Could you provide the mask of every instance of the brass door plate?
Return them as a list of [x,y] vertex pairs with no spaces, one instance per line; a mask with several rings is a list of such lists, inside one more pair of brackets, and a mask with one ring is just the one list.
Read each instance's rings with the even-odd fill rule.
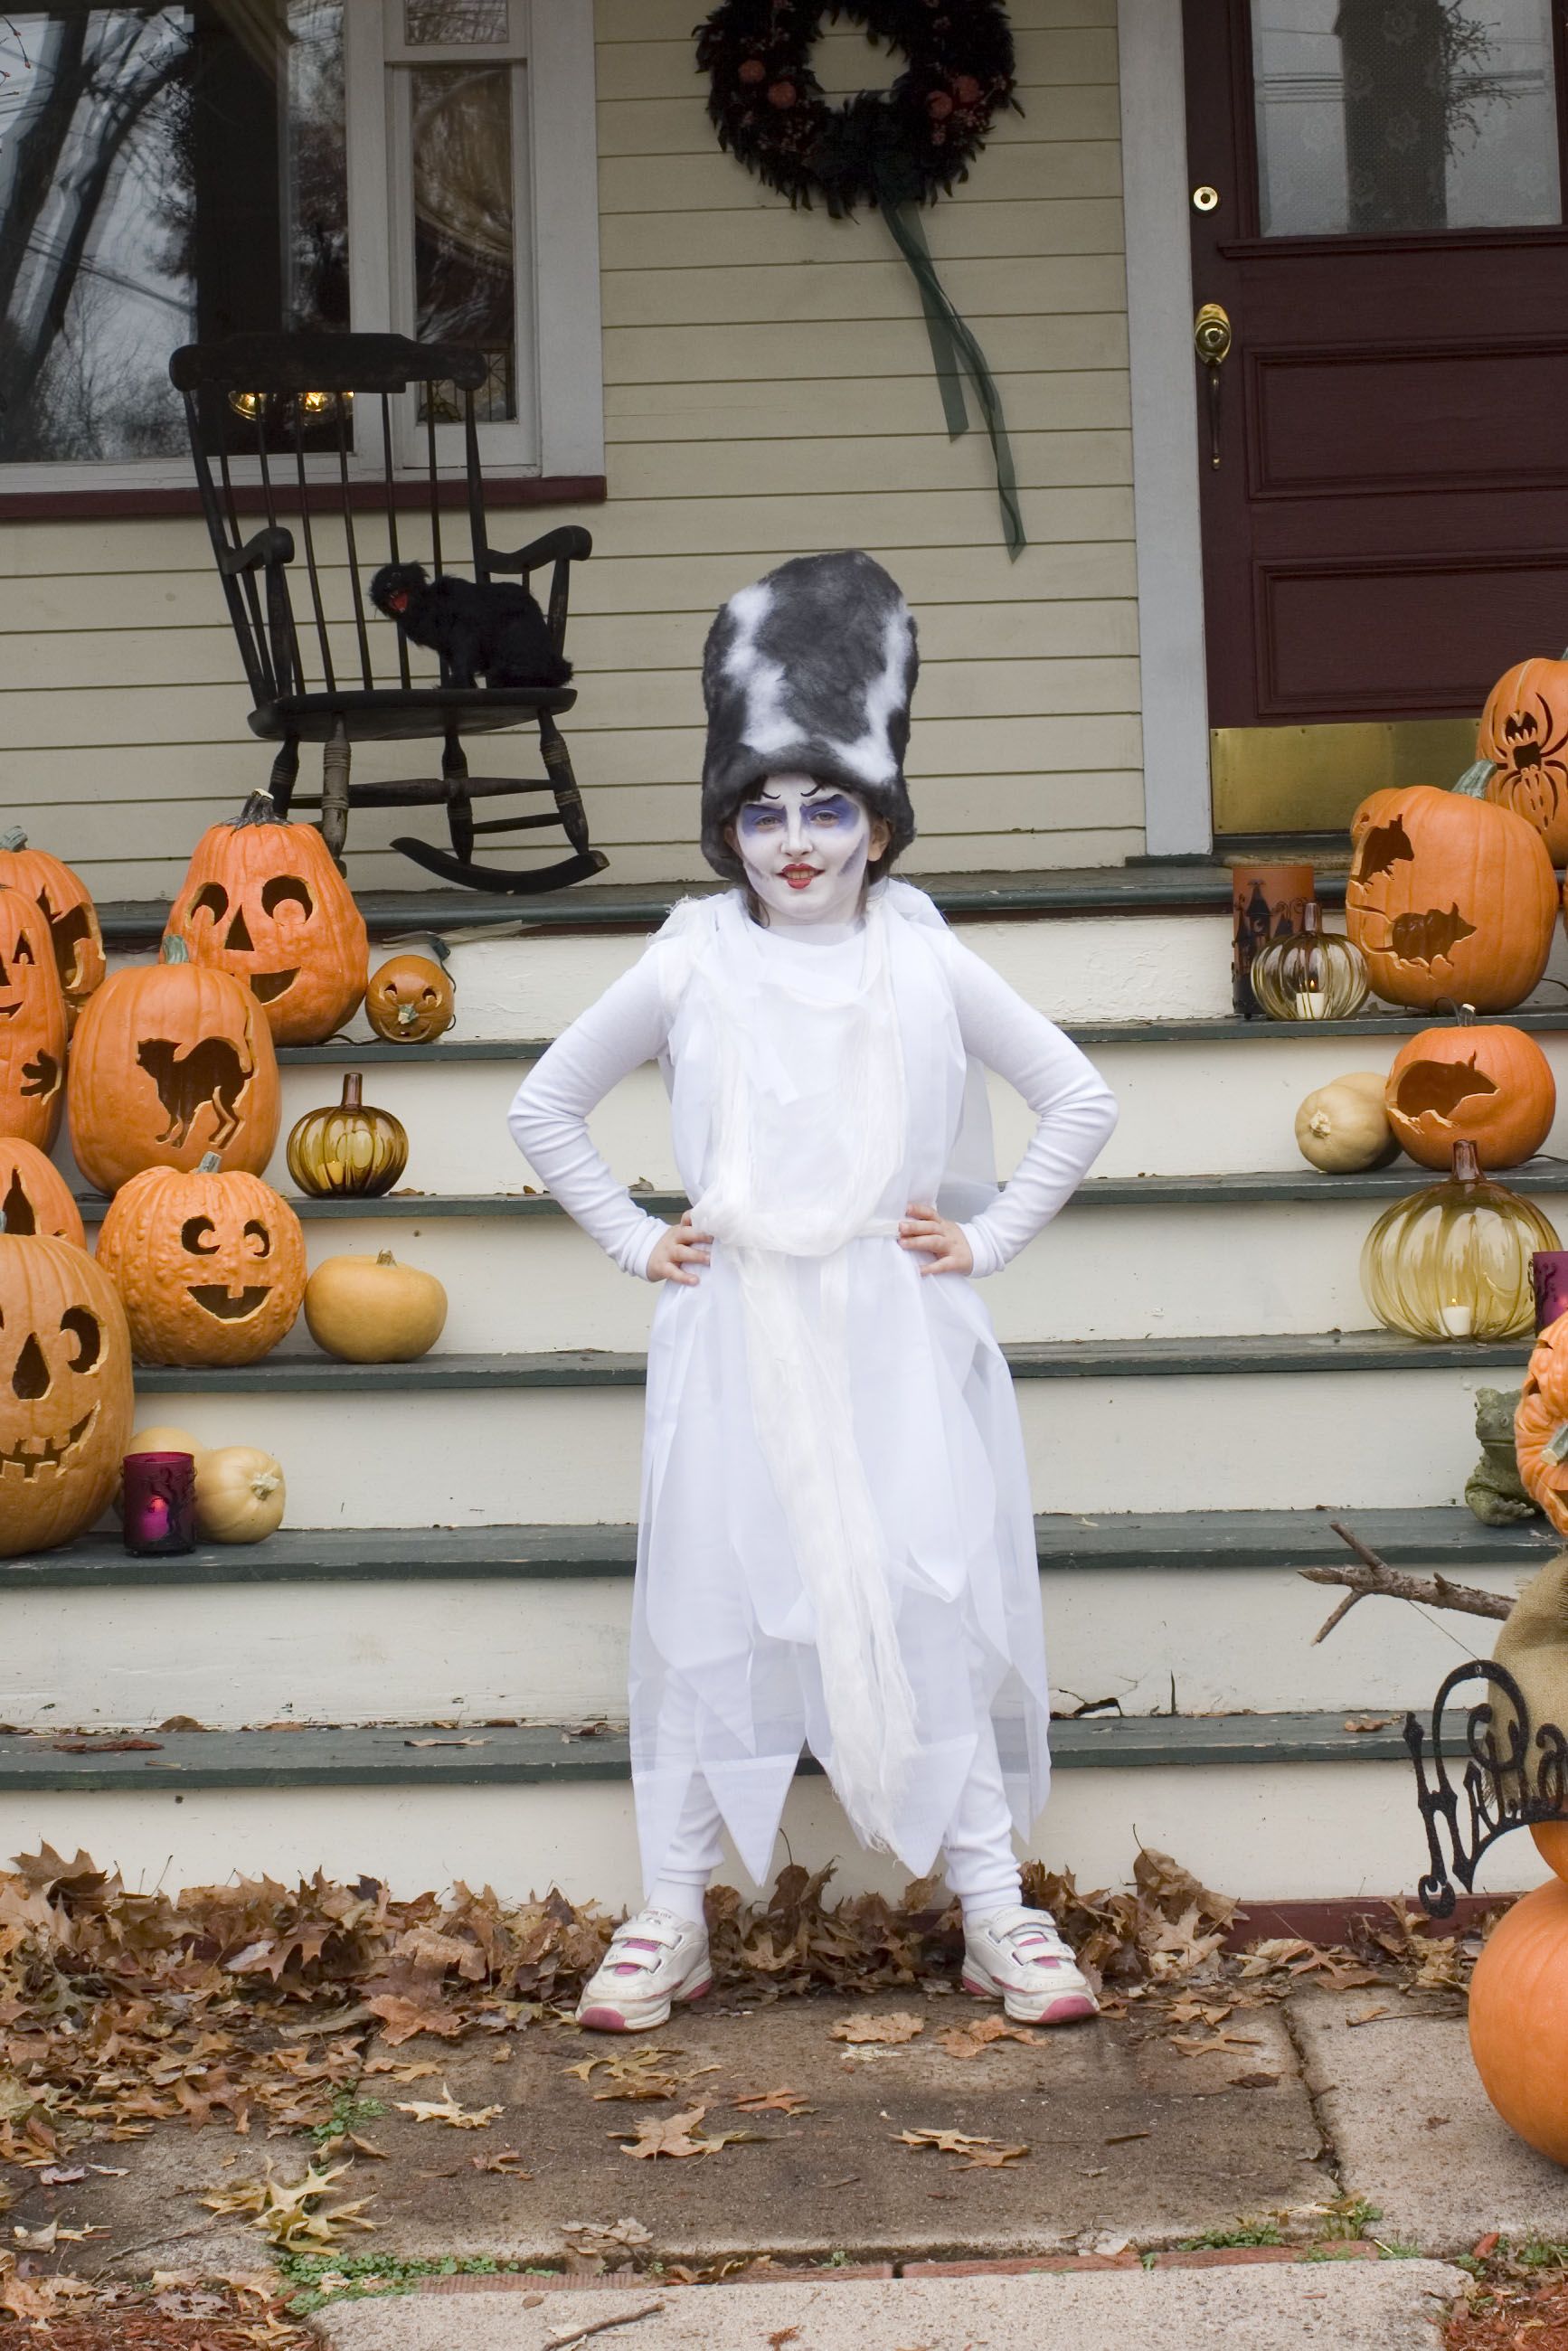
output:
[[1248,835],[1334,831],[1345,827],[1358,804],[1375,789],[1420,784],[1448,788],[1475,759],[1476,718],[1211,729],[1210,735],[1214,824],[1218,833]]

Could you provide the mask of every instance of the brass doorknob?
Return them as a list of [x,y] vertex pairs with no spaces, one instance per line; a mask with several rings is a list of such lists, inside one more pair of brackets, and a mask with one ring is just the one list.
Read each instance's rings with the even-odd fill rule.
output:
[[1194,345],[1199,358],[1207,367],[1215,368],[1222,364],[1228,355],[1232,345],[1232,327],[1228,314],[1220,304],[1209,302],[1203,305],[1197,313],[1194,328]]

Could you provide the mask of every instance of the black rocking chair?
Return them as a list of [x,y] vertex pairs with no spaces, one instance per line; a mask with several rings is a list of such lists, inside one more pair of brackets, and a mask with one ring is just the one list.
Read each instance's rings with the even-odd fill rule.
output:
[[[403,836],[391,845],[443,880],[475,889],[528,894],[558,889],[604,870],[609,860],[590,846],[586,812],[557,720],[577,699],[571,687],[460,686],[413,675],[403,629],[368,616],[363,576],[386,561],[418,560],[444,571],[443,503],[456,489],[465,508],[475,580],[553,567],[545,615],[554,650],[564,653],[571,564],[591,554],[591,536],[580,527],[559,527],[513,553],[498,553],[487,540],[474,394],[487,377],[485,355],[463,347],[415,342],[393,334],[246,335],[174,351],[169,373],[184,398],[198,486],[225,599],[254,702],[248,723],[258,738],[277,744],[270,789],[280,813],[294,802],[301,741],[324,745],[322,790],[296,803],[320,810],[320,831],[340,862],[350,807],[445,806],[451,852]],[[527,725],[537,728],[545,772],[541,779],[470,776],[462,738]],[[441,778],[350,783],[352,744],[441,738]],[[574,853],[553,864],[517,871],[474,862],[476,836],[527,831],[559,823]],[[397,478],[392,401],[420,386],[426,461],[420,476]],[[380,474],[350,465],[351,419],[379,402]],[[553,810],[475,821],[475,799],[549,791]],[[461,482],[438,474],[437,423],[461,422],[465,462]],[[283,514],[300,525],[311,611],[301,626],[290,599],[296,541]],[[352,629],[328,611],[346,564]],[[236,483],[231,456],[255,455],[259,478]],[[310,681],[306,649],[313,638],[319,683]],[[376,682],[375,642],[386,657],[386,682]],[[264,518],[247,536],[241,515]],[[409,481],[420,495],[410,511]]]

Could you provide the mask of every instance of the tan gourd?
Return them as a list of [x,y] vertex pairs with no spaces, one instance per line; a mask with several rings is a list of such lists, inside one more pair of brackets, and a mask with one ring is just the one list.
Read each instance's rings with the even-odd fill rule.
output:
[[1399,1146],[1390,1126],[1384,1103],[1385,1080],[1382,1074],[1362,1071],[1337,1078],[1306,1096],[1296,1113],[1294,1134],[1299,1149],[1312,1165],[1330,1174],[1357,1172],[1389,1164],[1397,1155]]
[[404,1362],[422,1356],[434,1344],[445,1322],[448,1297],[437,1278],[413,1267],[398,1264],[389,1249],[375,1257],[345,1255],[325,1259],[311,1275],[305,1289],[304,1310],[310,1333],[324,1350],[344,1360],[359,1362]]
[[204,1456],[205,1448],[186,1431],[172,1425],[153,1425],[136,1431],[125,1449],[126,1455],[148,1452],[188,1453],[198,1463]]
[[198,1531],[209,1541],[228,1545],[259,1541],[276,1531],[283,1519],[287,1501],[284,1474],[278,1461],[259,1447],[232,1445],[203,1453],[196,1465],[195,1510]]

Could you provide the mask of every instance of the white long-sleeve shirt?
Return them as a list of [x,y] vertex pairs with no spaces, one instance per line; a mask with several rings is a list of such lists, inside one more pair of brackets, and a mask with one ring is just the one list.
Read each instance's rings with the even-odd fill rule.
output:
[[[965,1050],[1011,1084],[1036,1115],[1036,1128],[1023,1156],[996,1203],[962,1228],[973,1253],[975,1277],[993,1274],[1018,1254],[1071,1197],[1117,1123],[1113,1092],[1078,1047],[950,932],[935,934],[946,967]],[[655,956],[646,956],[624,974],[554,1042],[518,1088],[507,1119],[513,1137],[561,1207],[628,1274],[645,1279],[649,1258],[667,1226],[639,1206],[596,1150],[586,1123],[591,1112],[617,1083],[664,1049],[670,1019]],[[801,955],[835,954],[838,948],[804,946]]]

